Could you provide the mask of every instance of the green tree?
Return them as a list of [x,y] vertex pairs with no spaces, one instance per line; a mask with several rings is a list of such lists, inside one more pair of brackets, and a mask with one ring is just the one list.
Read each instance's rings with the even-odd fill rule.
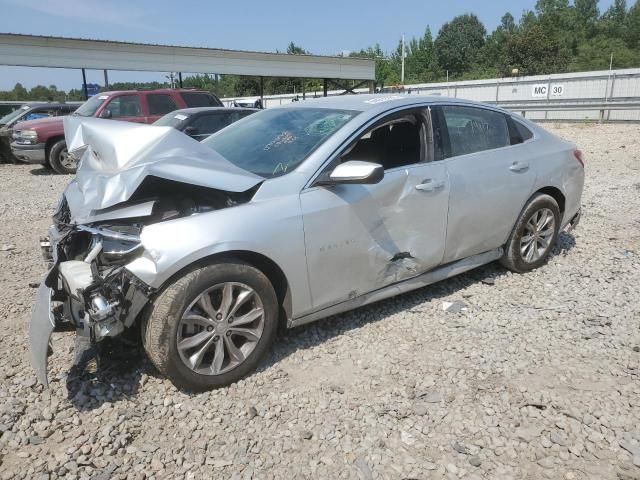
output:
[[350,57],[354,57],[374,59],[375,60],[376,82],[377,86],[381,87],[388,85],[398,84],[400,80],[399,70],[394,67],[396,67],[392,58],[386,56],[379,44],[376,44],[372,47],[348,53]]
[[637,49],[629,48],[622,39],[616,38],[610,38],[603,35],[601,35],[579,45],[578,50],[569,67],[569,70],[574,71],[608,70],[611,59],[613,68],[625,68],[640,65],[640,51]]
[[577,33],[589,38],[593,37],[597,32],[597,26],[600,15],[598,7],[598,0],[574,0],[575,18],[576,25],[579,31]]
[[518,27],[515,22],[515,18],[508,12],[502,17],[500,25],[487,37],[481,56],[480,62],[487,72],[495,71],[497,75],[502,73],[502,65],[505,54],[505,50],[508,39],[518,31]]
[[502,71],[506,73],[517,67],[522,74],[530,75],[554,73],[566,71],[569,59],[567,53],[561,46],[558,40],[546,34],[541,25],[534,25],[529,28],[510,37],[506,42],[505,55]]
[[287,48],[286,54],[308,54],[309,52],[297,45],[293,42],[290,42]]
[[613,4],[605,12],[601,19],[601,30],[605,36],[612,38],[622,38],[626,32],[627,9],[626,0],[615,0]]
[[522,15],[519,22],[519,26],[518,26],[520,30],[525,30],[537,24],[538,23],[538,19],[533,11],[529,10],[525,10]]
[[405,61],[406,78],[405,83],[414,82],[419,83],[433,81],[439,78],[441,74],[437,62],[434,43],[430,29],[427,27],[422,37],[417,39],[413,38],[408,42],[407,57]]
[[625,20],[625,29],[626,31],[624,37],[628,47],[636,50],[640,49],[640,0],[637,0],[628,13]]
[[12,92],[12,100],[24,101],[29,100],[29,95],[27,89],[19,82],[15,84],[15,85]]
[[469,70],[475,59],[479,54],[485,42],[486,29],[476,16],[472,14],[464,14],[466,15],[455,16],[453,20],[444,24],[440,30],[435,41],[435,48],[438,64],[443,71],[448,70],[451,76],[459,76]]

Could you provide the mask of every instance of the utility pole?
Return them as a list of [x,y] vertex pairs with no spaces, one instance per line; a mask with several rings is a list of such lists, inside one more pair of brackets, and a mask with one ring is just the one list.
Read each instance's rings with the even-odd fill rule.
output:
[[403,33],[401,43],[402,47],[401,48],[401,58],[402,56],[401,63],[401,85],[404,85],[405,69],[405,38]]
[[606,86],[605,87],[604,102],[607,102],[609,88],[609,84],[611,79],[612,69],[613,57],[613,53],[612,51],[610,58],[610,66],[607,78]]
[[173,72],[170,72],[169,75],[164,76],[170,81],[170,88],[175,88],[175,82],[174,77],[175,77]]

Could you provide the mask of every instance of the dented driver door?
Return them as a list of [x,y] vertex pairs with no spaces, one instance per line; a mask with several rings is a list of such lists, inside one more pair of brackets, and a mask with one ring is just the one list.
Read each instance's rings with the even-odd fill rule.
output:
[[[345,184],[311,187],[301,193],[301,199],[309,280],[314,310],[325,308],[420,274],[439,265],[444,255],[449,188],[446,170],[441,162],[424,162],[425,149],[421,139],[421,147],[414,162],[386,169],[383,181],[373,185]],[[379,158],[380,163],[398,164],[397,159]],[[405,162],[412,160],[401,152]],[[421,125],[421,131],[423,136],[425,125]]]

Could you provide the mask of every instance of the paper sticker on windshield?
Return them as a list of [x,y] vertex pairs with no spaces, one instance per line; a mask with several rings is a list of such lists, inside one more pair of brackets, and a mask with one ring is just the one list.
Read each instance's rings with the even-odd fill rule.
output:
[[364,101],[364,103],[372,104],[376,104],[393,100],[405,98],[404,96],[398,95],[394,95],[392,96],[387,96],[371,99]]
[[102,100],[109,98],[109,96],[107,95],[101,95],[98,97],[101,101]]
[[180,120],[184,120],[189,117],[186,115],[181,114],[178,114],[174,115],[174,118]]

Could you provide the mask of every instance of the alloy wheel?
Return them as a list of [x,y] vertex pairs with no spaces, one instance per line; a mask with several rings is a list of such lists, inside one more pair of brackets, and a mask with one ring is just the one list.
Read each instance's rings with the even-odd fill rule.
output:
[[242,363],[253,352],[263,333],[265,316],[262,301],[256,291],[243,283],[226,282],[214,286],[204,291],[191,303],[182,316],[177,331],[177,346],[179,355],[184,364],[191,370],[201,375],[218,375],[233,369]]
[[543,208],[534,212],[525,224],[520,243],[520,252],[523,260],[528,263],[534,263],[543,257],[547,253],[555,233],[555,225],[556,221],[553,212],[548,208]]
[[71,170],[75,170],[77,162],[73,156],[69,154],[68,149],[64,148],[59,155],[59,163],[66,169]]

